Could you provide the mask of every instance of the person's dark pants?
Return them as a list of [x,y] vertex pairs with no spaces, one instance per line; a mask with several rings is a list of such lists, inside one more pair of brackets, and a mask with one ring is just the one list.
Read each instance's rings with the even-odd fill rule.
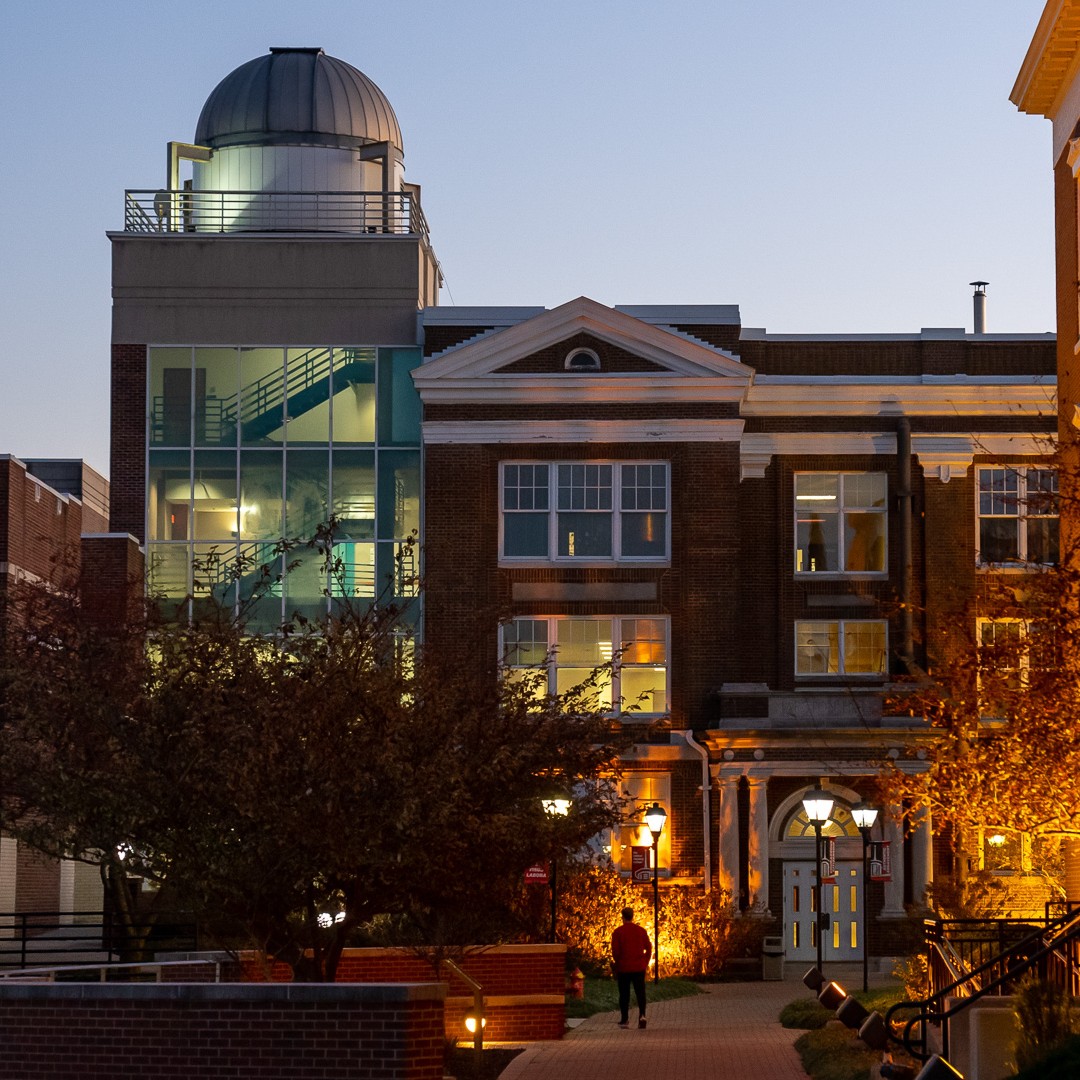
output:
[[646,1013],[646,972],[617,972],[617,978],[620,1014],[620,1018],[622,1022],[628,1021],[631,985],[633,987],[640,1017],[644,1017]]

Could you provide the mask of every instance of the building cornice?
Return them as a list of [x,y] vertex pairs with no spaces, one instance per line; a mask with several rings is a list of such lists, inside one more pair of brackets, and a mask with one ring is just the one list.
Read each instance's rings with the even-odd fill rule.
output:
[[737,441],[742,437],[743,421],[738,419],[604,420],[573,419],[544,421],[426,421],[422,426],[422,438],[425,445],[448,444],[547,444],[725,442]]
[[[746,433],[741,440],[741,479],[762,478],[774,456],[830,456],[895,455],[897,451],[896,435],[890,432],[798,432],[758,433]],[[947,483],[952,476],[964,475],[977,455],[982,455],[1006,460],[1018,456],[1045,455],[1053,451],[1053,437],[1026,433],[972,433],[961,435],[912,435],[912,451],[927,476]]]
[[1056,379],[1052,376],[1008,377],[977,380],[966,376],[900,378],[887,380],[857,379],[839,380],[834,377],[782,377],[756,376],[741,410],[746,417],[803,416],[968,416],[1056,417]]
[[494,374],[453,378],[446,381],[426,380],[424,367],[414,370],[414,380],[424,404],[544,404],[652,402],[729,403],[743,401],[748,379],[720,377],[688,377],[667,372],[644,373],[580,374]]
[[1059,105],[1075,75],[1080,54],[1080,0],[1049,0],[1045,6],[1010,95],[1010,100],[1023,112],[1053,119]]

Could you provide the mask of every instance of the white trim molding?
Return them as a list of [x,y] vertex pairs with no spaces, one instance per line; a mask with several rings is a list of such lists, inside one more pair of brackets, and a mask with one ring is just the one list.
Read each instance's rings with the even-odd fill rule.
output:
[[1053,439],[1051,435],[1040,436],[1029,433],[1004,434],[993,433],[956,436],[918,435],[912,436],[912,450],[924,472],[924,476],[948,483],[953,475],[961,476],[966,475],[976,455],[982,455],[1004,459],[1020,456],[1045,455],[1053,451]]
[[692,420],[679,419],[637,420],[597,420],[575,419],[543,421],[425,421],[422,426],[422,439],[425,445],[448,444],[552,444],[710,442],[737,442],[742,437],[744,422],[740,419]]
[[[790,433],[747,433],[741,439],[741,479],[763,478],[774,456],[827,456],[895,455],[897,451],[896,435],[891,432],[794,432]],[[955,435],[913,435],[912,451],[927,476],[947,483],[953,475],[964,476],[977,454],[1004,459],[1018,456],[1041,456],[1053,452],[1053,436],[1018,432]]]
[[751,433],[744,435],[741,441],[741,479],[762,478],[774,456],[830,455],[835,456],[876,455],[896,455],[896,435],[891,432],[793,432],[789,433]]

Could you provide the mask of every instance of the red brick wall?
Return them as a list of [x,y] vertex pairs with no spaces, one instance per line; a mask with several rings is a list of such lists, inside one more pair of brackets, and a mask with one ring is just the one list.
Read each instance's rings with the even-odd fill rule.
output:
[[438,986],[282,987],[240,985],[86,985],[0,985],[0,1042],[4,1080],[113,1080],[131,1075],[185,1080],[263,1080],[280,1077],[303,1080],[442,1080],[444,1055],[442,988]]
[[82,546],[83,569],[80,584],[80,593],[85,604],[104,623],[118,623],[140,603],[144,589],[144,555],[136,541],[126,534],[112,534],[84,538]]
[[112,349],[110,469],[111,481],[110,527],[113,532],[127,532],[144,542],[146,403],[146,344],[113,344]]
[[[78,572],[80,534],[82,530],[82,503],[77,499],[62,496],[26,472],[25,466],[14,457],[0,458],[0,563],[9,563],[7,578],[24,572],[34,578],[54,582],[69,580]],[[0,589],[6,583],[0,579]]]
[[[472,953],[454,961],[483,987],[486,1021],[485,1038],[498,1041],[521,1041],[561,1038],[565,1027],[565,945],[538,945],[534,946],[500,946]],[[337,972],[337,983],[428,983],[436,981],[433,968],[425,959],[403,949],[346,949]],[[446,1037],[463,1038],[465,1016],[473,1004],[473,990],[451,970],[443,968],[442,981],[449,986],[446,1004]],[[246,960],[229,976],[257,982],[266,980],[266,969],[255,960]],[[291,978],[291,968],[280,962],[271,968],[270,981],[287,983]]]

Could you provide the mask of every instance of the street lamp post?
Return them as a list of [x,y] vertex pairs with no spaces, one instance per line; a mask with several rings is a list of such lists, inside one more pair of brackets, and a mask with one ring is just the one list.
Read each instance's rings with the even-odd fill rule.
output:
[[868,991],[868,914],[867,899],[868,877],[868,859],[871,830],[878,816],[878,808],[863,802],[852,809],[851,813],[855,824],[859,827],[862,838],[863,865],[861,898],[862,910],[863,989],[864,993]]
[[654,926],[653,944],[654,952],[654,981],[658,981],[660,976],[659,951],[659,900],[658,877],[658,844],[667,816],[666,811],[655,801],[645,812],[645,819],[652,837],[653,874]]
[[[557,853],[554,853],[550,861],[551,870],[550,881],[550,928],[549,939],[551,943],[556,943],[557,883]],[[560,797],[544,798],[542,804],[545,811],[549,817],[564,817],[568,815],[571,805],[570,800]]]
[[823,894],[821,879],[821,847],[822,827],[830,818],[833,806],[833,798],[818,786],[805,796],[802,801],[807,818],[813,824],[815,832],[815,863],[814,894],[817,970],[823,974],[823,927],[824,923]]

